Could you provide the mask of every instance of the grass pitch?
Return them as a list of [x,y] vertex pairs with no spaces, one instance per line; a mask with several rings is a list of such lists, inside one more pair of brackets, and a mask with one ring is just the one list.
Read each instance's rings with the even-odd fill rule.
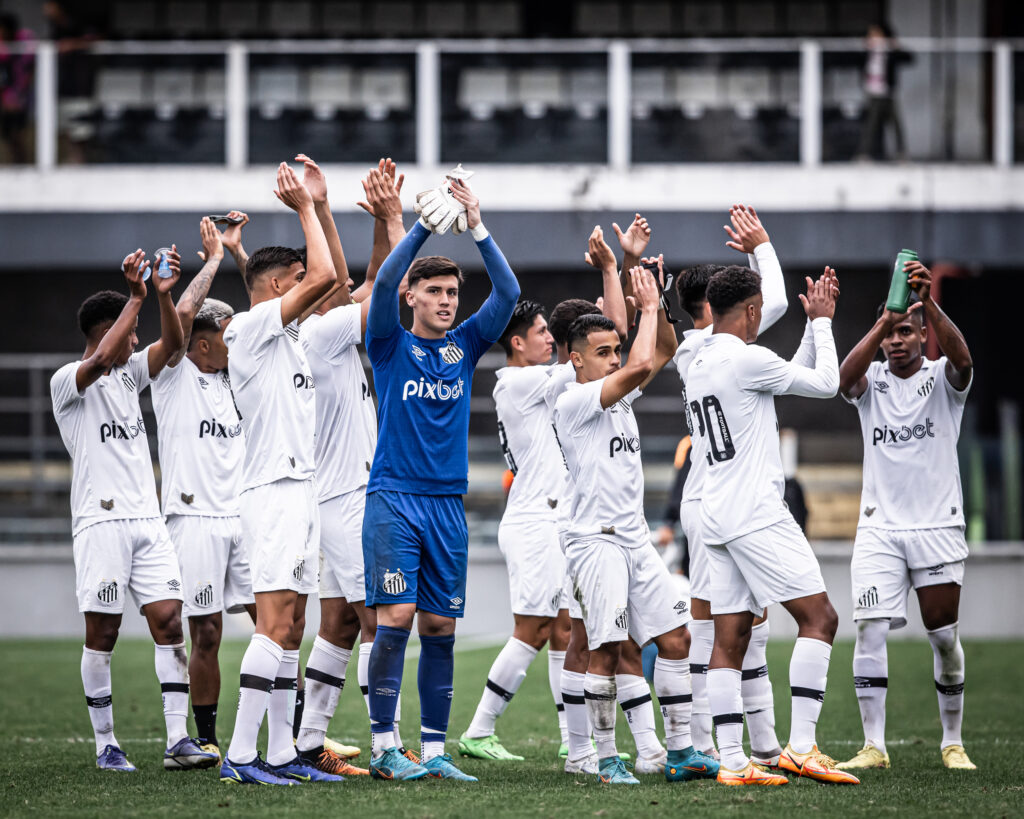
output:
[[[125,640],[114,651],[113,682],[116,734],[139,771],[131,776],[98,771],[94,766],[94,748],[79,675],[79,641],[12,641],[0,643],[5,679],[0,715],[4,740],[0,747],[0,816],[139,816],[356,817],[627,816],[732,815],[753,810],[760,816],[996,816],[1024,816],[1024,786],[1019,755],[1024,748],[1024,642],[967,641],[965,745],[979,772],[952,772],[942,768],[938,747],[940,735],[930,647],[924,642],[891,642],[888,732],[893,769],[864,773],[860,788],[838,788],[800,780],[775,789],[727,788],[708,782],[669,785],[661,777],[643,776],[641,786],[602,787],[591,778],[566,776],[556,758],[558,735],[544,655],[536,659],[522,688],[497,726],[507,748],[527,758],[522,764],[458,760],[455,741],[468,724],[497,647],[458,652],[449,749],[459,765],[482,780],[479,784],[428,781],[396,785],[352,777],[342,785],[280,789],[221,785],[215,771],[164,773],[161,764],[163,721],[151,643]],[[829,688],[818,733],[821,748],[840,760],[856,753],[862,736],[850,670],[853,645],[841,642],[833,651]],[[353,669],[329,735],[363,746],[362,764],[366,764],[369,727]],[[223,745],[227,745],[237,696],[237,670],[245,644],[233,641],[222,648],[223,687],[218,731]],[[784,743],[788,725],[787,666],[792,643],[772,641],[768,658],[776,691],[778,731]],[[410,658],[405,674],[403,734],[411,745],[419,738],[415,658]],[[634,751],[628,729],[619,714],[620,749]]]

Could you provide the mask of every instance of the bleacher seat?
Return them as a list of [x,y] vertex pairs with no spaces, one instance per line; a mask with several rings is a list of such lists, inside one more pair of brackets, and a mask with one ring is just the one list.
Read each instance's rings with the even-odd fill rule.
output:
[[785,69],[778,72],[780,103],[786,110],[789,116],[798,118],[800,114],[800,77],[798,69]]
[[307,36],[315,33],[313,9],[313,3],[306,0],[278,0],[269,4],[267,15],[267,22],[266,31],[273,36]]
[[652,110],[665,108],[669,105],[668,86],[668,71],[663,68],[641,68],[633,71],[631,77],[631,97],[633,116],[638,119],[645,119],[650,117]]
[[550,108],[567,108],[567,97],[565,89],[565,81],[563,72],[556,68],[531,68],[520,70],[516,76],[517,101],[526,116],[531,119],[542,118]]
[[299,70],[292,68],[257,69],[253,74],[251,96],[251,104],[259,109],[260,116],[266,119],[278,119],[285,109],[303,105],[300,89],[301,85]]
[[338,110],[347,110],[357,107],[358,102],[355,88],[354,73],[351,68],[333,66],[310,69],[308,77],[309,83],[308,101],[313,110],[314,115],[318,120],[325,121],[334,117]]
[[215,119],[221,119],[225,116],[226,106],[226,77],[223,69],[207,69],[199,73],[197,85],[197,102],[207,107],[209,116]]
[[166,68],[153,70],[151,77],[151,87],[152,99],[157,111],[157,116],[162,119],[172,119],[181,108],[189,109],[196,106],[195,72],[188,68]]
[[359,96],[367,117],[375,122],[386,119],[391,111],[406,111],[411,107],[410,78],[408,72],[400,68],[387,68],[385,69],[365,69],[359,76]]
[[602,110],[607,108],[608,82],[606,71],[599,69],[577,69],[570,72],[569,77],[569,99],[577,117],[587,120],[595,119]]
[[97,71],[96,86],[96,99],[108,119],[117,119],[129,108],[138,108],[146,106],[149,102],[145,89],[144,71],[140,69],[114,68],[104,68]]
[[861,75],[860,71],[856,68],[837,68],[826,72],[823,85],[823,97],[826,105],[837,106],[847,119],[856,119],[860,114],[864,98]]
[[467,2],[431,2],[423,5],[424,18],[423,23],[423,34],[429,37],[438,37],[463,35],[467,32],[468,24],[468,15]]
[[460,73],[458,84],[457,103],[460,108],[467,110],[474,119],[484,120],[492,118],[496,110],[505,110],[513,105],[511,74],[506,68],[467,68]]
[[725,73],[726,100],[741,119],[752,119],[757,113],[758,109],[772,107],[775,101],[772,93],[771,72],[767,69],[752,68],[731,70]]
[[687,119],[700,119],[706,110],[721,108],[724,103],[721,72],[709,69],[675,69],[673,76],[673,99]]

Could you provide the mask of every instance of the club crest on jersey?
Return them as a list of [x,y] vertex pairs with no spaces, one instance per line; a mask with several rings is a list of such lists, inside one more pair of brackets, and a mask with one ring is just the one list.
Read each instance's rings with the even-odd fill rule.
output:
[[201,584],[197,584],[197,589],[194,595],[194,600],[197,606],[205,608],[211,606],[213,602],[213,593],[212,584],[208,582],[205,585]]
[[101,581],[97,590],[97,598],[100,603],[104,605],[111,605],[117,602],[118,596],[118,584],[116,580],[108,581]]
[[285,326],[284,330],[289,337],[292,341],[297,342],[299,338],[299,330],[297,324],[292,323]]
[[930,376],[925,382],[918,387],[917,392],[919,396],[926,397],[929,395],[933,388],[935,380],[934,376]]
[[877,605],[879,601],[877,587],[873,586],[862,591],[857,600],[857,607],[864,609],[871,608]]
[[425,359],[426,354],[423,350],[416,345],[412,345],[411,350],[414,356],[419,360]]
[[464,356],[464,352],[453,342],[449,341],[447,345],[439,351],[440,356],[443,361],[448,364],[455,364],[462,360]]
[[127,390],[132,392],[136,391],[136,383],[128,373],[126,372],[121,374],[121,379],[122,383]]
[[400,569],[395,570],[397,571],[391,572],[385,571],[383,576],[382,589],[386,594],[393,595],[399,595],[407,589],[407,584],[404,575]]
[[305,562],[304,558],[297,558],[294,565],[292,573],[293,576],[296,581],[300,581],[303,579]]
[[628,613],[626,608],[617,608],[615,611],[615,616],[614,623],[617,629],[628,630]]

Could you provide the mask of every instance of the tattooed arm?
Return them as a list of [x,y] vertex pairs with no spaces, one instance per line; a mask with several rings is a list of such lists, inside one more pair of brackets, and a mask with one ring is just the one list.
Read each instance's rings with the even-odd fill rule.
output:
[[187,352],[194,319],[204,302],[224,254],[224,250],[220,233],[208,217],[204,217],[199,225],[204,251],[205,264],[192,280],[177,303],[176,310],[180,319],[184,335],[184,345],[168,362],[168,366],[173,367],[178,364]]

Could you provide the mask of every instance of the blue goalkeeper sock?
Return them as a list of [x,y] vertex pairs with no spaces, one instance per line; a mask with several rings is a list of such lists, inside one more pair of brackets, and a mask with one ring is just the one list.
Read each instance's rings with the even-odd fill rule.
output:
[[450,712],[453,688],[454,658],[454,635],[442,636],[420,635],[421,651],[418,669],[418,684],[421,706],[421,754],[423,762],[444,754],[444,745]]
[[378,625],[368,668],[369,710],[371,725],[372,757],[377,758],[385,750],[394,746],[394,719],[401,686],[406,647],[410,634],[409,630]]

